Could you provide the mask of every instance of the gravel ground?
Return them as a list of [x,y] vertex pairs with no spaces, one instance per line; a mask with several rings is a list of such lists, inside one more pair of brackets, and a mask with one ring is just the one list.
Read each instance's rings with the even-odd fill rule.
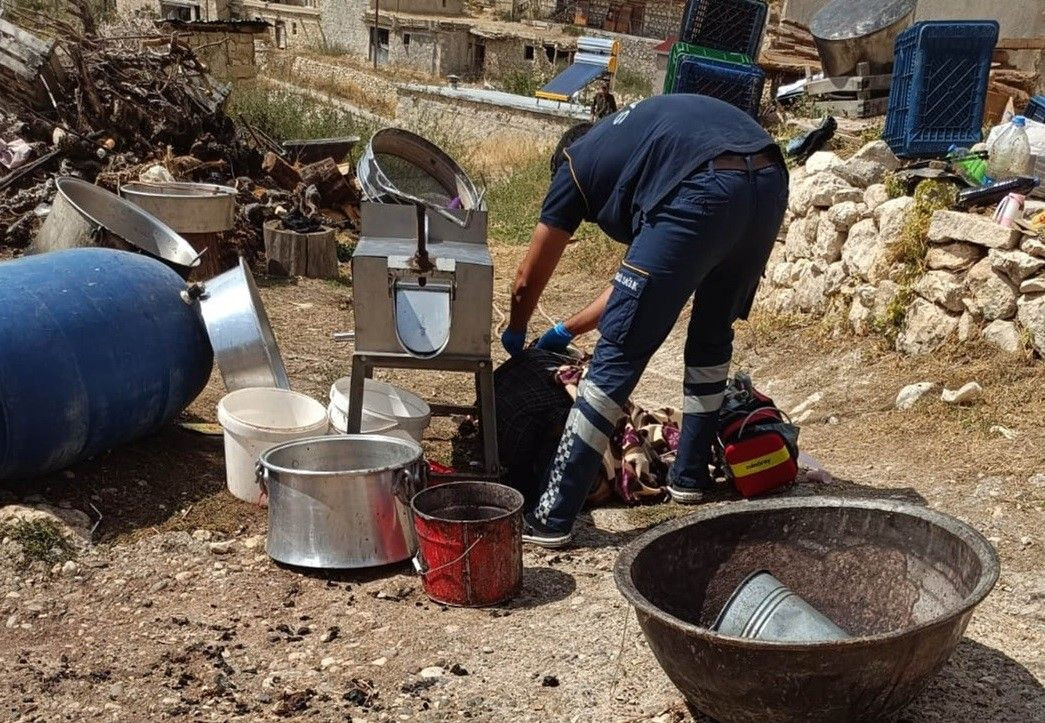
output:
[[[0,492],[0,503],[53,504],[83,532],[101,512],[96,542],[66,562],[22,564],[17,544],[5,540],[0,559],[0,713],[8,720],[363,720],[682,721],[694,716],[657,665],[611,576],[619,548],[644,528],[687,511],[674,505],[600,509],[583,516],[575,549],[555,553],[526,549],[523,593],[508,605],[484,610],[449,609],[428,601],[408,566],[343,575],[313,574],[278,566],[264,555],[265,515],[225,495],[220,439],[174,428],[34,484],[9,485]],[[818,328],[765,322],[744,326],[738,334],[738,360],[787,409],[818,391],[822,396],[803,428],[803,448],[833,474],[832,482],[799,484],[787,494],[834,494],[919,500],[964,519],[992,539],[1004,561],[1000,583],[976,614],[956,654],[902,720],[1045,721],[1045,567],[1041,526],[1045,492],[1045,437],[1039,417],[1045,402],[1042,365],[977,349],[947,352],[927,360],[902,359],[867,340],[833,339]],[[347,328],[350,290],[341,284],[305,282],[268,286],[262,291],[296,387],[322,399],[331,381],[347,367],[347,349],[330,341],[329,332]],[[971,408],[951,408],[934,398],[905,413],[891,409],[900,386],[925,379],[954,386],[973,378],[985,386],[985,400]],[[679,396],[680,337],[675,334],[653,363],[638,396],[670,404]],[[543,307],[553,317],[577,307],[598,285],[578,275],[557,281]],[[403,374],[392,377],[428,395],[463,398],[468,381]],[[211,422],[222,387],[216,378],[185,419]],[[446,462],[454,426],[444,421],[433,427],[428,453]],[[502,275],[520,251],[498,251]],[[989,430],[997,424],[1016,432],[1010,441]]]

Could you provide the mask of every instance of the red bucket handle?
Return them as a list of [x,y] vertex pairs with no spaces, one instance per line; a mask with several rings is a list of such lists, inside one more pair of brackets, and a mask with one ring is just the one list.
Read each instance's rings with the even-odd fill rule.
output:
[[429,574],[453,565],[464,559],[479,542],[483,539],[484,535],[480,535],[456,558],[448,562],[431,569],[427,568],[421,554],[420,550],[416,553],[412,560],[413,565],[418,574],[423,578]]

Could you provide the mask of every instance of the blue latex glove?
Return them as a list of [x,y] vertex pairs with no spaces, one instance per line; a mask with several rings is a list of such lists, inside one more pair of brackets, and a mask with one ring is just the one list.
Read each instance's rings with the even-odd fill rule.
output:
[[536,344],[536,348],[559,353],[565,352],[569,343],[573,338],[573,334],[568,331],[563,322],[558,322],[554,327],[543,334]]
[[503,346],[510,356],[515,356],[523,351],[526,337],[526,331],[515,331],[507,328],[501,335],[501,341]]

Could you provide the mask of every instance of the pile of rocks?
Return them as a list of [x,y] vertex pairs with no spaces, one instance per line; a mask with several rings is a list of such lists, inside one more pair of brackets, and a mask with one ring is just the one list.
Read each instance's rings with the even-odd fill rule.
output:
[[904,264],[892,262],[892,249],[899,241],[915,200],[907,196],[891,199],[882,181],[901,164],[883,141],[868,143],[847,161],[830,152],[818,152],[792,174],[789,207],[781,238],[771,254],[766,282],[760,290],[760,305],[773,313],[839,314],[855,334],[866,335],[895,311],[895,304],[903,303],[903,321],[896,338],[896,349],[909,354],[930,353],[952,338],[964,341],[980,338],[1011,353],[1023,349],[1025,329],[1039,354],[1045,355],[1045,242],[1003,227],[980,215],[944,210],[933,214],[928,234],[929,248],[924,276],[912,281]]

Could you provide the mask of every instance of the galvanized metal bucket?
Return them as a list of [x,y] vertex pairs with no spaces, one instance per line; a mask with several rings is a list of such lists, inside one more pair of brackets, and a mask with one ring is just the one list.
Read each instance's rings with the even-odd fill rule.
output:
[[761,640],[799,642],[838,640],[850,637],[847,633],[778,580],[769,571],[761,570],[753,573],[743,580],[727,601],[714,624],[712,629],[724,635]]
[[224,232],[234,228],[237,192],[235,188],[212,184],[181,182],[148,183],[135,181],[124,184],[120,189],[121,196],[157,218],[180,234],[204,234]]
[[420,446],[410,440],[374,435],[339,435],[310,438],[283,443],[262,453],[258,465],[259,483],[268,496],[268,520],[267,553],[276,561],[301,567],[340,569],[371,567],[403,561],[414,556],[417,546],[409,500],[423,485],[427,471]]

